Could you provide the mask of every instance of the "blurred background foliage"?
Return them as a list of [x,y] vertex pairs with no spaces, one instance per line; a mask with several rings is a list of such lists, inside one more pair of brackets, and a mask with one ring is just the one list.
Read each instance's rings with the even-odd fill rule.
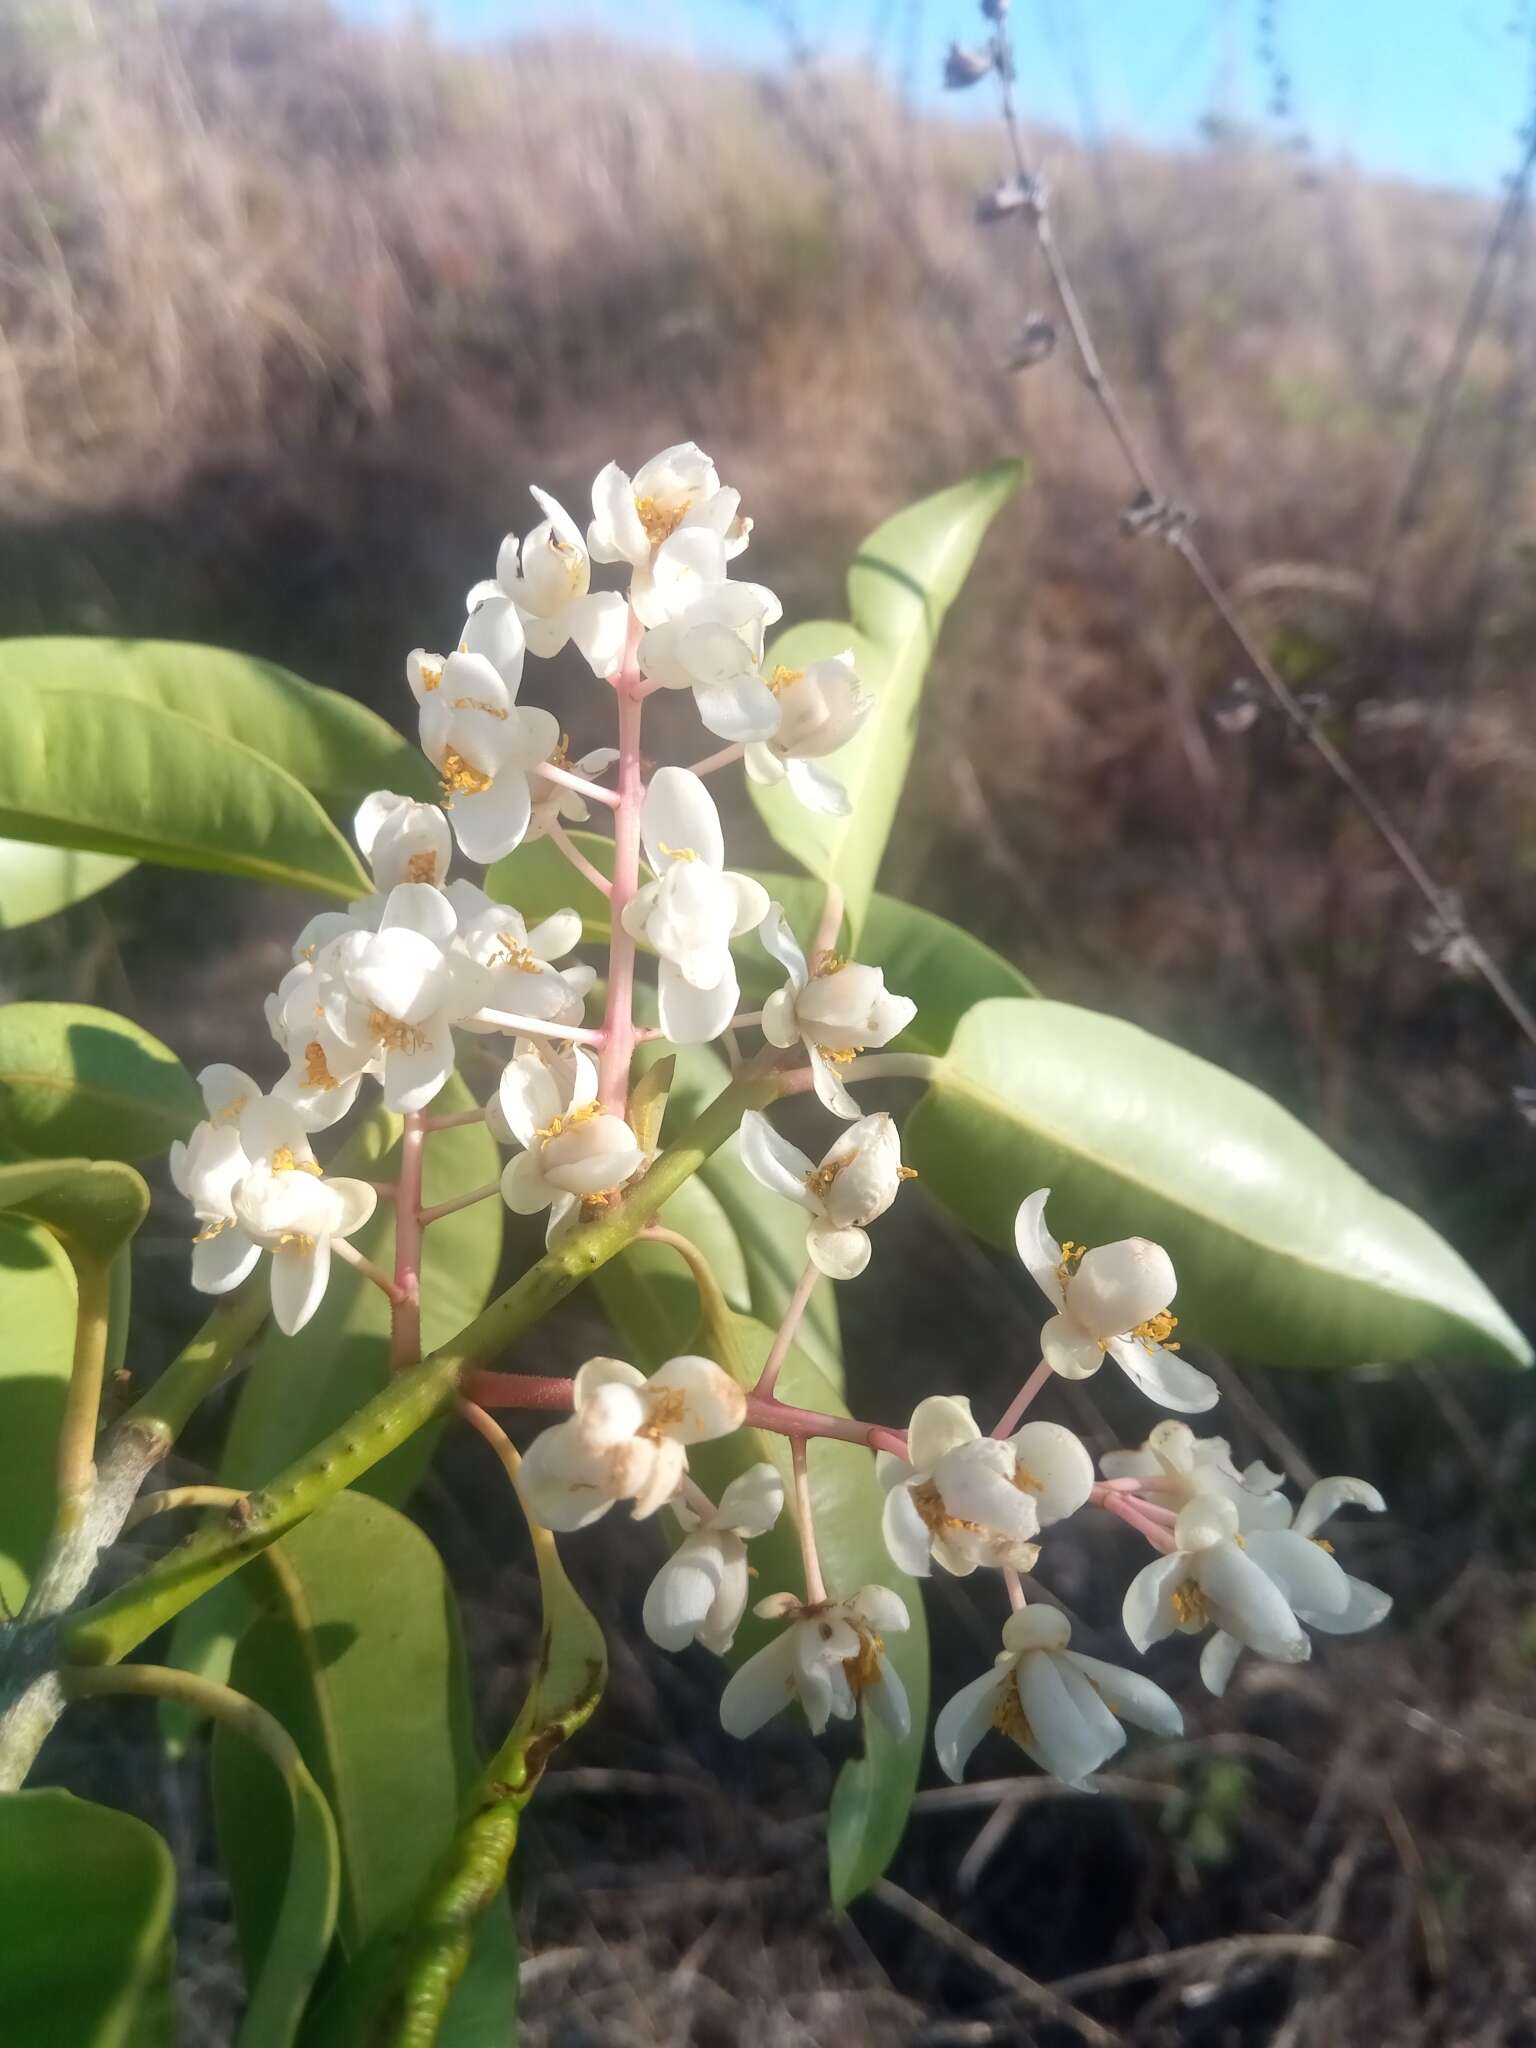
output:
[[[535,481],[580,507],[583,478],[695,436],[757,519],[750,562],[795,616],[839,615],[848,547],[893,508],[1013,452],[1032,464],[945,631],[886,888],[973,928],[1053,994],[1142,1022],[1268,1087],[1381,1185],[1427,1213],[1531,1328],[1536,1067],[1338,793],[1259,701],[1168,555],[1119,534],[1123,476],[1064,351],[1017,375],[1004,365],[1047,287],[1025,235],[973,227],[974,198],[1004,169],[1001,139],[787,41],[782,65],[730,71],[571,34],[467,51],[280,0],[12,0],[0,9],[0,635],[77,632],[197,639],[264,655],[405,720],[404,650],[444,642]],[[714,1672],[626,1648],[651,1554],[606,1525],[574,1566],[617,1632],[611,1704],[529,1820],[526,2035],[529,2041],[1063,2041],[965,1941],[1048,1980],[1191,1944],[1287,1931],[1353,1945],[1330,1961],[1240,1948],[1110,1987],[1095,2008],[1137,2042],[1499,2043],[1533,2039],[1532,1432],[1526,1387],[1454,1366],[1318,1382],[1246,1373],[1224,1417],[1244,1455],[1372,1477],[1397,1512],[1354,1542],[1359,1568],[1400,1597],[1393,1640],[1336,1648],[1306,1672],[1252,1670],[1224,1704],[1194,1697],[1186,1751],[1147,1757],[1094,1806],[1042,1793],[921,1806],[895,1879],[962,1931],[959,1947],[916,1934],[889,1888],[841,1923],[824,1915],[814,1820],[830,1771],[790,1729],[745,1756],[712,1732]],[[1499,200],[1369,178],[1226,123],[1183,152],[1044,136],[1059,231],[1130,409],[1274,654],[1527,992],[1536,986],[1531,246],[1519,204],[1476,292]],[[0,940],[0,994],[98,1000],[138,1017],[186,1058],[270,1066],[257,999],[282,970],[296,906],[279,892],[143,869],[59,919]],[[1034,1311],[1014,1276],[916,1213],[889,1221],[903,1286],[844,1290],[850,1378],[865,1407],[895,1416],[941,1372],[1001,1405],[1032,1342]],[[497,1476],[450,1443],[420,1509],[466,1586],[486,1725],[505,1726],[531,1659],[535,1592]],[[96,1749],[82,1788],[141,1802],[197,1871],[207,1824],[183,1777],[122,1742]],[[224,1903],[208,1877],[182,1887],[192,2037],[221,2039],[235,1975]],[[152,1222],[135,1332],[151,1359],[188,1319],[181,1217],[168,1202]],[[1055,1586],[1114,1654],[1114,1584],[1130,1564],[1113,1529],[1054,1549]],[[939,1697],[986,1649],[994,1619],[952,1585],[935,1613]],[[607,738],[590,685],[561,667],[529,679],[585,746]],[[1064,1420],[1138,1438],[1146,1409],[1099,1386],[1064,1399]],[[767,851],[740,792],[727,821],[742,865]],[[594,1312],[549,1341],[573,1362],[601,1344]],[[656,723],[682,749],[688,715],[668,703]]]

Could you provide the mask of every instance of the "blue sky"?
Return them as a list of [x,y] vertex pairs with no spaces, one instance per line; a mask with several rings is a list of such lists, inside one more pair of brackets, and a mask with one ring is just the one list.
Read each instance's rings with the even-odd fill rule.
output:
[[[1293,79],[1295,121],[1322,155],[1349,154],[1366,167],[1439,183],[1491,188],[1519,154],[1516,134],[1531,98],[1536,0],[1267,0],[1280,60]],[[1079,130],[1086,120],[1153,140],[1184,141],[1213,108],[1263,122],[1269,87],[1259,53],[1262,0],[1014,0],[1021,97],[1032,116]],[[783,57],[784,33],[762,0],[337,0],[348,14],[385,22],[425,13],[446,36],[470,41],[558,27],[587,26],[712,57],[765,65]],[[948,40],[975,38],[978,14],[972,0],[801,0],[794,8],[808,43],[840,58],[868,59],[927,98]]]

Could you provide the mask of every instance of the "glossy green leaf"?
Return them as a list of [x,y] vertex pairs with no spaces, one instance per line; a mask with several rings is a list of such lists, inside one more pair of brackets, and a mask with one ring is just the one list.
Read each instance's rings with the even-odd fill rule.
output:
[[175,1876],[171,1855],[160,1836],[138,1819],[51,1789],[0,1794],[0,2038],[18,2048],[170,2048],[175,2034],[172,1987],[172,1922]]
[[48,917],[103,890],[136,864],[131,858],[0,839],[0,930],[15,929]]
[[[370,1281],[337,1261],[322,1306],[306,1329],[291,1338],[270,1326],[242,1380],[219,1468],[220,1483],[245,1488],[264,1483],[345,1420],[389,1380],[390,1313],[386,1298]],[[428,1226],[423,1245],[423,1337],[427,1349],[446,1341],[476,1315],[490,1295],[500,1258],[504,1211],[493,1199]],[[170,1662],[209,1677],[227,1679],[236,1639],[249,1618],[248,1594],[238,1574],[188,1609],[175,1624]],[[484,1124],[429,1134],[425,1149],[424,1196],[430,1206],[498,1178],[501,1156]],[[393,1179],[398,1168],[399,1119],[378,1108],[355,1128],[331,1170],[372,1179]],[[405,1501],[430,1460],[439,1430],[421,1430],[365,1475],[365,1491],[396,1504]],[[361,1252],[389,1271],[393,1264],[393,1210],[385,1203],[355,1240]],[[171,1704],[160,1716],[172,1751],[183,1748],[193,1722],[184,1709]],[[454,1075],[434,1105],[434,1113],[453,1114],[472,1105],[469,1092]]]
[[336,802],[354,802],[380,787],[423,798],[436,795],[431,772],[421,752],[375,713],[347,696],[310,684],[276,664],[231,651],[178,642],[82,637],[38,637],[0,641],[0,698],[23,700],[35,689],[81,692],[179,714],[215,737],[233,740],[277,763],[306,788]]
[[0,689],[0,835],[277,882],[347,900],[366,892],[370,882],[347,843],[305,786],[267,757],[176,712],[87,690]]
[[850,623],[818,621],[795,626],[775,640],[767,660],[794,669],[852,649],[875,706],[856,736],[826,763],[849,792],[851,814],[837,819],[807,811],[786,784],[751,786],[752,798],[778,844],[823,883],[836,883],[844,892],[852,943],[857,946],[906,776],[916,735],[921,689],[945,614],[963,584],[989,526],[1022,479],[1023,465],[1009,460],[907,508],[882,524],[861,546],[849,571]]
[[[343,1954],[355,1957],[381,1930],[397,1926],[452,1842],[464,1796],[475,1774],[464,1655],[455,1602],[436,1550],[413,1524],[381,1502],[351,1491],[340,1494],[268,1552],[259,1592],[264,1611],[238,1644],[233,1683],[276,1717],[297,1743],[331,1807],[341,1848],[342,1882],[338,1929]],[[221,1842],[230,1869],[243,1944],[258,1970],[274,1937],[273,1853],[259,1802],[239,1780],[249,1761],[242,1750],[215,1738],[215,1794]],[[497,1963],[496,1981],[510,1984],[511,1918],[503,1905],[487,1916],[479,1938]],[[507,1991],[500,2036],[510,2037],[513,2006]]]
[[128,1019],[85,1004],[16,1002],[0,1007],[0,1153],[14,1157],[84,1156],[130,1161],[164,1153],[175,1139],[184,1139],[202,1114],[201,1097],[190,1075],[166,1046]]
[[290,2048],[331,1946],[341,1892],[341,1861],[336,1827],[326,1798],[301,1758],[282,1771],[271,1756],[221,1721],[215,1733],[213,1767],[222,1848],[251,1988],[235,2048]]
[[[888,1586],[905,1601],[912,1626],[884,1646],[911,1699],[912,1728],[900,1742],[864,1716],[866,1754],[840,1771],[829,1816],[829,1878],[834,1905],[844,1906],[880,1877],[900,1841],[917,1783],[926,1736],[930,1655],[921,1588],[890,1559],[881,1534],[882,1494],[871,1453],[856,1445],[821,1438],[809,1447],[809,1472],[819,1555],[830,1595],[848,1597],[870,1582]],[[632,1361],[649,1372],[678,1350],[699,1350],[716,1358],[745,1388],[754,1385],[772,1342],[771,1329],[752,1318],[731,1313],[726,1329],[700,1323],[697,1299],[677,1289],[653,1256],[661,1247],[636,1246],[602,1268],[593,1281]],[[699,1483],[716,1500],[730,1480],[756,1462],[774,1462],[786,1481],[786,1506],[775,1529],[753,1543],[754,1598],[782,1590],[804,1593],[787,1439],[748,1428],[690,1451],[690,1465]],[[786,1402],[841,1416],[849,1412],[825,1373],[795,1344],[782,1368],[777,1390]],[[776,1627],[748,1613],[729,1659],[736,1666],[768,1640]]]
[[[942,1052],[962,1015],[978,1001],[999,997],[1032,997],[1039,992],[1019,970],[982,942],[940,916],[877,892],[871,897],[859,946],[860,958],[883,968],[888,987],[918,1002],[918,1017],[895,1044],[900,1050]],[[516,905],[531,924],[568,905],[582,915],[586,945],[605,946],[612,932],[607,900],[545,840],[524,847],[492,870],[487,886],[495,894]],[[807,877],[759,870],[753,876],[784,908],[794,930],[808,946],[818,921],[825,892],[823,883]],[[783,973],[752,931],[733,943],[745,1002],[754,1007],[783,982]],[[575,832],[572,839],[602,872],[612,870],[612,843],[596,834]]]
[[141,1224],[148,1209],[150,1193],[135,1169],[114,1160],[48,1159],[0,1166],[0,1212],[44,1225],[78,1255],[109,1263]]
[[0,1611],[18,1612],[45,1546],[55,1506],[56,1448],[73,1356],[78,1291],[74,1271],[62,1246],[50,1232],[19,1217],[0,1215],[0,1328],[8,1334],[0,1349]]
[[1401,1361],[1438,1353],[1473,1353],[1507,1365],[1530,1365],[1532,1348],[1463,1259],[1422,1220],[1375,1189],[1278,1104],[1248,1083],[1121,1020],[1055,1002],[988,1001],[974,1009],[958,1029],[939,1076],[905,1127],[905,1156],[920,1168],[926,1188],[983,1237],[1010,1244],[1017,1203],[1036,1187],[1053,1189],[1048,1218],[1055,1235],[1093,1243],[1141,1234],[1167,1246],[1178,1272],[1181,1335],[1275,1365],[1322,1367]]

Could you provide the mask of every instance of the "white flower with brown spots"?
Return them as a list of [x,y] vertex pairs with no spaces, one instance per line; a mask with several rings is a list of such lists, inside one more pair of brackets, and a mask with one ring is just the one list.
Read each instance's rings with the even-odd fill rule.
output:
[[772,903],[758,931],[765,949],[787,970],[787,984],[767,999],[761,1028],[771,1044],[787,1048],[799,1040],[807,1047],[817,1097],[835,1114],[850,1120],[860,1116],[858,1105],[840,1079],[838,1070],[867,1049],[882,1047],[906,1028],[916,1015],[916,1003],[887,991],[881,969],[827,955],[810,964],[790,929],[781,906]]
[[1126,1722],[1170,1739],[1182,1733],[1182,1717],[1176,1705],[1160,1687],[1138,1674],[1070,1650],[1070,1622],[1056,1610],[1036,1604],[1012,1613],[1003,1629],[1003,1648],[990,1671],[960,1690],[937,1715],[934,1736],[936,1756],[947,1776],[959,1783],[970,1756],[987,1733],[994,1729],[1011,1739],[1045,1771],[1073,1789],[1092,1791],[1091,1775],[1126,1745]]
[[1093,1484],[1093,1462],[1077,1437],[1060,1424],[1032,1421],[1005,1440],[982,1435],[965,1396],[930,1396],[914,1409],[907,1434],[908,1461],[884,1451],[877,1458],[877,1471],[886,1491],[882,1528],[887,1549],[897,1566],[914,1576],[928,1576],[932,1561],[954,1575],[967,1575],[984,1566],[1030,1571],[1038,1558],[1038,1532],[1077,1511],[1088,1500]]
[[726,1732],[745,1739],[797,1698],[815,1735],[823,1733],[831,1718],[853,1719],[861,1705],[899,1739],[910,1730],[910,1709],[904,1685],[885,1654],[885,1637],[909,1629],[909,1613],[898,1595],[881,1585],[867,1585],[851,1599],[807,1604],[788,1592],[759,1601],[754,1611],[762,1618],[788,1622],[782,1634],[745,1662],[728,1683],[721,1701],[721,1720]]
[[1041,1336],[1042,1356],[1056,1374],[1075,1379],[1090,1377],[1110,1356],[1144,1394],[1166,1407],[1193,1413],[1210,1408],[1219,1399],[1215,1382],[1177,1356],[1178,1347],[1167,1343],[1179,1320],[1169,1310],[1177,1285],[1172,1263],[1163,1247],[1143,1238],[1130,1238],[1092,1249],[1074,1243],[1058,1244],[1046,1227],[1044,1213],[1050,1190],[1042,1188],[1027,1198],[1017,1213],[1015,1235],[1019,1257],[1057,1312],[1044,1326]]
[[651,1515],[675,1494],[688,1467],[687,1446],[724,1437],[741,1426],[746,1414],[746,1395],[720,1367],[702,1356],[686,1355],[672,1359],[648,1379],[628,1363],[610,1358],[590,1359],[574,1377],[572,1417],[540,1434],[524,1454],[519,1485],[534,1517],[552,1530],[571,1531],[594,1523],[617,1501],[630,1499],[636,1520]]
[[832,1279],[854,1278],[867,1266],[872,1251],[865,1227],[890,1207],[904,1179],[912,1178],[912,1170],[901,1166],[899,1133],[892,1117],[884,1112],[860,1120],[842,1133],[817,1167],[795,1146],[780,1135],[760,1112],[750,1111],[743,1116],[738,1139],[741,1159],[759,1184],[810,1212],[812,1219],[806,1238],[807,1257]]

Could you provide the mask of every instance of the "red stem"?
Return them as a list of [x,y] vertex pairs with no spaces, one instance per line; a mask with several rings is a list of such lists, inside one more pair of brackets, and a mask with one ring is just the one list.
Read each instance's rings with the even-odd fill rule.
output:
[[612,922],[609,957],[609,985],[599,1072],[599,1098],[604,1108],[620,1117],[625,1113],[634,1043],[633,1000],[636,944],[623,925],[623,913],[638,889],[640,850],[640,810],[644,795],[640,746],[642,707],[641,684],[636,657],[640,625],[632,613],[624,663],[613,683],[618,702],[620,752],[614,834],[615,858],[610,900]]

